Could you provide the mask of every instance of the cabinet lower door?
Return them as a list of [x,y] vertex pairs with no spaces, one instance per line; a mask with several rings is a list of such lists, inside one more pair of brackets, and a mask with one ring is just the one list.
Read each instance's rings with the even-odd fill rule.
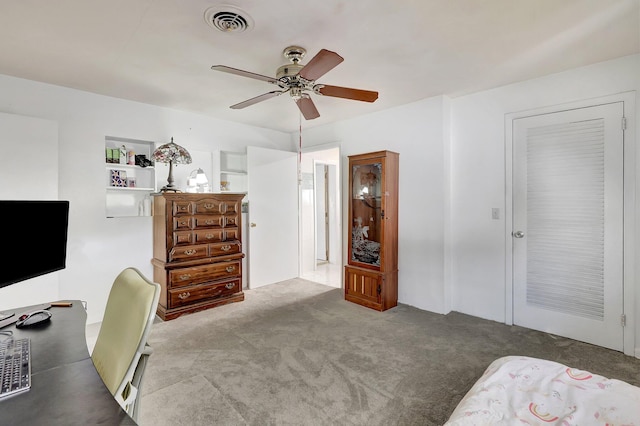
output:
[[391,308],[397,306],[397,271],[394,271],[385,273],[366,269],[349,266],[345,266],[345,299],[352,302],[377,310],[383,311]]
[[378,272],[345,266],[345,299],[373,309],[382,310],[382,289],[384,285],[384,275]]

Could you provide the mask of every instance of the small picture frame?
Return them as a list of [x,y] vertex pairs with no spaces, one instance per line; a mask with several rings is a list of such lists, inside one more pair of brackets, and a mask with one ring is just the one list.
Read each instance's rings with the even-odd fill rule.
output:
[[136,178],[134,177],[129,177],[126,179],[127,185],[127,187],[134,188],[136,187]]
[[116,170],[112,169],[111,171],[110,169],[110,185],[114,187],[126,187],[127,185],[127,180],[126,171],[122,170]]

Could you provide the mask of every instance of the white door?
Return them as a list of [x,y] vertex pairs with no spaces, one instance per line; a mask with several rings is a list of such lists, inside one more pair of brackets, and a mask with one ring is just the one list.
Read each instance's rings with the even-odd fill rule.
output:
[[623,328],[621,322],[623,307],[623,134],[622,126],[623,102],[608,104],[517,119],[513,121],[513,316],[515,324],[618,350],[623,349]]
[[249,280],[248,285],[251,289],[297,277],[298,273],[298,194],[296,153],[255,147],[247,147],[248,192],[249,202],[248,220],[249,224]]

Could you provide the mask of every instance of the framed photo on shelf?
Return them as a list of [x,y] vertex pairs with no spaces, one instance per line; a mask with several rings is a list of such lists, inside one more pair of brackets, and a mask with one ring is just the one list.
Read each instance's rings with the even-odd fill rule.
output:
[[127,175],[125,170],[116,170],[112,169],[111,171],[110,169],[110,185],[116,187],[127,187]]

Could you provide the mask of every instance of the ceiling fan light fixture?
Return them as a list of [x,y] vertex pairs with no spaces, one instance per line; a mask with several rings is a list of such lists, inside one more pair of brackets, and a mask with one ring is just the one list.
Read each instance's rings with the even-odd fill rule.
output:
[[310,97],[306,94],[303,94],[302,91],[303,90],[299,87],[291,87],[290,90],[290,97],[294,99],[294,100],[298,100],[302,98],[303,97]]
[[240,33],[248,31],[252,29],[254,25],[253,19],[244,11],[234,6],[226,5],[216,5],[205,10],[204,17],[206,23],[211,27],[225,33]]

